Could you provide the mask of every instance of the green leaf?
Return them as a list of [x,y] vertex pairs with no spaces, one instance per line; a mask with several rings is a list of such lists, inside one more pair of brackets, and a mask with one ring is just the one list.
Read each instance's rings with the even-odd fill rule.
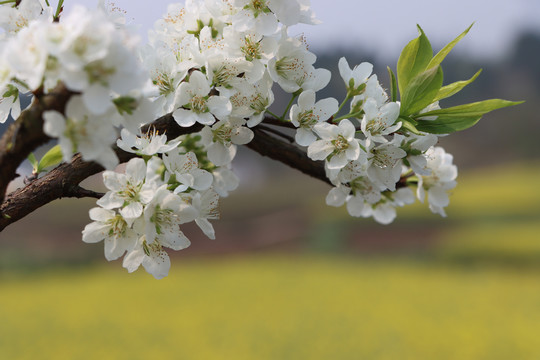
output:
[[47,152],[41,159],[37,168],[37,172],[39,173],[41,172],[48,167],[56,165],[62,162],[63,156],[60,145],[56,145]]
[[126,114],[132,115],[134,111],[137,107],[138,106],[138,102],[135,98],[128,96],[122,96],[114,99],[113,102],[115,105],[117,109],[121,116],[122,115]]
[[[405,129],[414,134],[419,135],[421,134],[419,130],[416,125],[409,121],[401,118],[399,119],[402,119],[402,129]],[[416,120],[415,123],[417,123]]]
[[408,43],[402,51],[397,64],[397,74],[399,90],[403,98],[406,89],[409,83],[415,76],[424,71],[432,58],[433,54],[433,51],[430,43],[420,26],[417,25],[420,35],[416,38]]
[[420,111],[432,103],[433,103],[436,96],[442,87],[443,77],[442,67],[438,66],[437,67],[429,69],[417,75],[410,83],[402,95],[402,100],[400,114],[403,115],[411,115]]
[[450,52],[459,41],[467,34],[474,24],[473,22],[463,33],[462,33],[456,38],[448,44],[435,55],[431,60],[427,66],[427,68],[429,68],[440,65],[440,64],[444,59]]
[[449,134],[458,131],[464,130],[471,127],[477,123],[481,118],[481,116],[471,116],[469,117],[440,117],[435,120],[418,120],[418,124],[416,128],[421,131],[434,134]]
[[31,164],[33,169],[34,170],[32,170],[34,174],[37,173],[38,166],[38,162],[34,154],[35,153],[30,153],[27,158]]
[[414,117],[419,118],[429,116],[437,116],[447,118],[457,118],[461,117],[464,118],[481,116],[491,111],[506,107],[518,105],[524,102],[522,101],[515,102],[499,99],[491,99],[478,102],[461,105],[448,108],[435,110],[420,114],[414,115]]
[[468,80],[461,81],[455,82],[446,86],[442,87],[437,95],[434,100],[435,101],[436,101],[447,98],[457,93],[463,89],[466,86],[476,80],[476,79],[480,74],[483,70],[481,68],[473,77]]
[[389,74],[390,82],[391,98],[391,102],[396,102],[397,100],[397,84],[396,77],[394,73],[391,68],[387,66],[387,69]]

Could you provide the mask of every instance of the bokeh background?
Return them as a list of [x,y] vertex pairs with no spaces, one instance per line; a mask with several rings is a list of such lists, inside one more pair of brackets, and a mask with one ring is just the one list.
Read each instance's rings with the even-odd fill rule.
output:
[[[540,359],[540,156],[538,103],[540,99],[540,11],[539,1],[457,0],[450,2],[420,0],[373,2],[311,0],[322,25],[293,27],[290,32],[304,35],[318,58],[317,66],[333,69],[333,81],[319,97],[344,95],[336,64],[340,56],[346,56],[350,64],[371,61],[381,81],[387,83],[386,66],[394,68],[401,48],[416,35],[416,22],[424,28],[436,51],[475,21],[476,25],[443,64],[446,83],[469,78],[480,68],[485,69],[478,80],[445,105],[491,98],[526,100],[526,104],[489,114],[474,128],[441,140],[441,145],[454,155],[460,175],[444,220],[420,203],[398,211],[398,219],[390,226],[348,216],[345,210],[327,207],[324,202],[328,186],[244,149],[233,164],[243,180],[239,189],[221,203],[222,219],[215,222],[217,240],[207,240],[196,227],[185,227],[193,246],[172,256],[172,271],[167,279],[156,281],[142,270],[128,275],[119,261],[108,264],[104,258],[102,244],[88,245],[81,242],[81,231],[89,220],[86,214],[95,201],[65,199],[48,205],[0,233],[0,359],[336,359]],[[166,9],[167,0],[149,2],[124,0],[115,2],[140,29],[141,36]],[[77,3],[94,6],[94,1],[66,0],[67,9]],[[99,186],[99,176],[88,180],[88,186]]]

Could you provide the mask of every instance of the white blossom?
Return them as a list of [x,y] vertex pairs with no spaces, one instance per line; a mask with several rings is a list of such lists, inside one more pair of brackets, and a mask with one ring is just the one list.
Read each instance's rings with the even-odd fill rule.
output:
[[317,139],[313,131],[313,127],[317,124],[331,118],[338,110],[339,105],[337,100],[333,98],[322,99],[315,104],[315,92],[311,90],[303,91],[298,98],[298,103],[292,106],[289,115],[293,124],[298,128],[296,134],[295,139],[298,144],[302,146],[309,146]]
[[326,160],[326,166],[330,169],[339,169],[343,167],[350,161],[358,159],[360,152],[360,147],[358,141],[355,137],[355,127],[348,119],[340,120],[339,125],[335,125],[324,122],[315,125],[313,128],[315,132],[321,139],[314,142],[308,147],[308,156],[313,160]]

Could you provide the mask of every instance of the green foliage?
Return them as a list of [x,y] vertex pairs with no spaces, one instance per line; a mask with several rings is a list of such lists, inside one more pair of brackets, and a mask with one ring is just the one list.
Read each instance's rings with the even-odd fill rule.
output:
[[[427,132],[437,134],[445,134],[454,132],[464,130],[476,124],[481,119],[482,115],[494,110],[520,104],[523,102],[515,102],[498,99],[491,99],[483,101],[442,109],[430,111],[422,114],[417,114],[418,122],[417,129]],[[420,120],[427,116],[437,116],[437,120]]]
[[406,115],[415,114],[434,102],[434,99],[442,87],[443,79],[443,72],[441,66],[437,66],[423,71],[414,77],[407,86],[405,93],[402,93],[401,100],[401,108],[400,113]]
[[408,85],[414,78],[416,76],[424,71],[431,60],[432,56],[432,48],[430,42],[421,28],[417,26],[420,34],[417,38],[409,42],[402,51],[397,64],[397,72],[399,91],[402,95],[406,94]]
[[39,162],[37,160],[34,154],[32,153],[28,156],[28,160],[29,160],[33,168],[33,174],[39,174],[43,172],[48,168],[57,165],[62,162],[63,156],[60,145],[56,145],[49,150],[41,159]]
[[463,89],[466,86],[475,81],[482,71],[482,69],[481,69],[477,71],[473,77],[468,80],[461,81],[455,82],[443,87],[439,90],[439,92],[435,98],[434,101],[438,101],[449,97],[457,93]]
[[117,109],[121,115],[127,114],[132,115],[134,110],[137,108],[138,104],[137,100],[135,98],[128,96],[120,96],[122,97],[115,98],[113,101]]
[[[399,121],[403,121],[403,128],[414,133],[420,131],[436,134],[446,134],[467,129],[475,124],[488,112],[505,107],[517,105],[521,103],[495,99],[448,108],[421,113],[428,106],[438,101],[449,97],[459,92],[466,86],[474,81],[479,75],[481,70],[468,80],[456,82],[443,87],[443,71],[440,65],[453,48],[471,29],[472,25],[463,32],[434,56],[431,45],[423,30],[418,26],[419,36],[407,44],[400,55],[397,66],[397,79],[401,102],[400,116]],[[391,70],[389,70],[392,88],[392,99],[396,98],[395,91],[395,78]],[[424,120],[428,116],[437,116],[437,120]]]

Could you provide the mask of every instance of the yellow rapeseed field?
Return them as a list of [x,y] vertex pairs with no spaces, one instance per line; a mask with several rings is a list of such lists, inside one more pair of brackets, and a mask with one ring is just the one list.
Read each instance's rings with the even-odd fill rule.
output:
[[540,359],[540,271],[536,268],[518,271],[506,268],[492,267],[474,269],[396,260],[371,261],[341,256],[316,256],[252,255],[248,257],[229,257],[221,259],[176,259],[171,276],[158,282],[142,271],[127,275],[118,265],[78,270],[52,270],[38,274],[6,275],[0,278],[0,359],[311,359],[438,359],[482,360]]

